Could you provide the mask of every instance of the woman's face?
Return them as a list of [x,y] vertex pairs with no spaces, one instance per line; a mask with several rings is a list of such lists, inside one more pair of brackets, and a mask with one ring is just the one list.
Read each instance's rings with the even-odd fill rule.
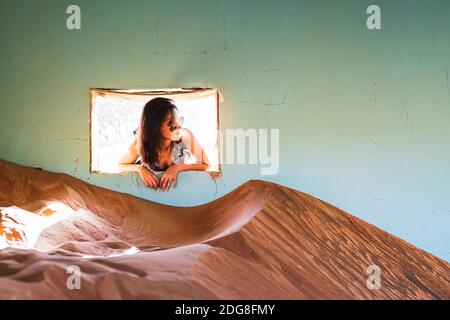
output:
[[178,127],[176,121],[175,115],[171,112],[169,112],[164,119],[161,129],[161,135],[163,139],[168,140],[172,140],[172,136],[174,129]]

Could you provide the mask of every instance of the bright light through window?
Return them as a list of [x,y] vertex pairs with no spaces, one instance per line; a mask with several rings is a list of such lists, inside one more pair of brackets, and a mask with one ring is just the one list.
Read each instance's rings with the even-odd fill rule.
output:
[[134,137],[133,132],[139,125],[144,105],[150,100],[157,97],[163,97],[173,99],[178,109],[178,115],[183,118],[183,127],[189,129],[204,149],[209,161],[209,172],[216,173],[220,172],[219,159],[218,127],[219,123],[218,114],[219,94],[217,89],[179,88],[172,89],[91,89],[91,172],[108,173],[118,173],[117,165],[121,156],[127,148]]

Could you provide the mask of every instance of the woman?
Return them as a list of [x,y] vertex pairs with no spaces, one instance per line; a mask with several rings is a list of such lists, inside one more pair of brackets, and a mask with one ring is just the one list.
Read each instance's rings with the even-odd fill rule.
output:
[[[191,132],[187,129],[181,127],[177,119],[177,109],[172,99],[160,97],[151,100],[146,104],[143,111],[139,128],[134,132],[135,136],[127,151],[120,160],[119,168],[122,173],[134,172],[138,173],[144,184],[148,187],[155,189],[160,188],[164,191],[169,190],[171,185],[175,188],[177,183],[177,177],[179,172],[192,170],[199,171],[207,171],[209,162],[203,149]],[[162,172],[160,179],[157,177]]]

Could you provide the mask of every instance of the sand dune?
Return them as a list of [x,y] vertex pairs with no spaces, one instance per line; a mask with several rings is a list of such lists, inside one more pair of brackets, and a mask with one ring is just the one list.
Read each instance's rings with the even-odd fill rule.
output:
[[[132,196],[97,187],[67,175],[26,168],[0,160],[0,299],[7,299],[303,299],[449,299],[450,270],[449,264],[335,207],[309,195],[268,182],[250,181],[218,200],[198,207],[182,208],[161,205]],[[378,265],[382,273],[381,289],[371,291],[366,284],[368,276],[366,270],[371,265]],[[68,277],[67,266],[77,265],[81,270],[81,290],[71,290],[65,285]]]

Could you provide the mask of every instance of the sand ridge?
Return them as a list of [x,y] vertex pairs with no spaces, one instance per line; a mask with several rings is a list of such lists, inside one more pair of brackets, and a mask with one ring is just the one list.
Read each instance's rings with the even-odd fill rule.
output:
[[[95,186],[65,174],[54,173],[21,166],[0,160],[0,249],[0,298],[47,299],[334,299],[449,299],[450,269],[448,263],[333,206],[309,195],[272,183],[260,181],[249,181],[222,198],[201,206],[185,208],[163,205]],[[71,265],[78,265],[82,271],[81,290],[69,290],[66,285],[67,269]],[[382,272],[381,289],[371,291],[365,283],[368,277],[367,268],[376,264]]]

